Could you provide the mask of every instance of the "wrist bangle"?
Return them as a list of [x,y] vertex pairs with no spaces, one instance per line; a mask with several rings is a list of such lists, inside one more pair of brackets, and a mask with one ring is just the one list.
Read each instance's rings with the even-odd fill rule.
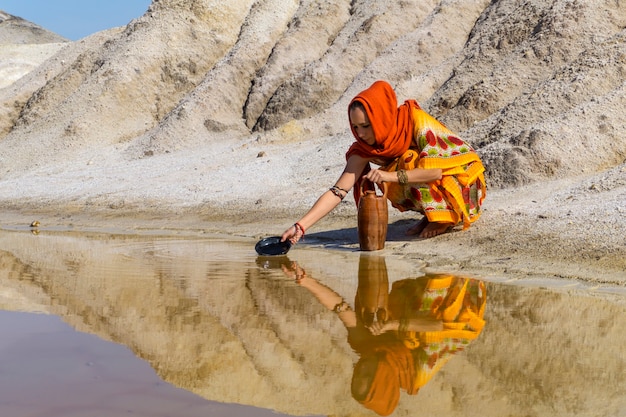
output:
[[338,197],[342,200],[345,198],[348,192],[348,191],[339,187],[335,185],[329,189],[334,195]]
[[339,303],[333,308],[333,311],[336,313],[341,313],[350,309],[350,307],[348,303],[344,301],[343,301]]
[[303,226],[298,222],[294,223],[294,225],[296,229],[296,231],[300,230],[302,234],[302,236],[303,238],[305,234],[305,230]]
[[404,186],[408,184],[408,177],[405,170],[403,169],[401,169],[397,171],[397,175],[399,184]]

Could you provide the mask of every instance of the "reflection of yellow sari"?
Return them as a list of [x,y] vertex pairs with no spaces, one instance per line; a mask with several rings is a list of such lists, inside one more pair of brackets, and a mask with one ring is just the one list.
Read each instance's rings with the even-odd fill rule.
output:
[[485,324],[484,317],[486,301],[486,289],[484,283],[480,281],[448,275],[431,275],[423,278],[402,280],[395,282],[389,295],[389,308],[391,317],[400,320],[426,316],[433,317],[443,322],[443,330],[422,332],[410,331],[398,331],[399,341],[373,348],[380,359],[377,369],[366,396],[360,401],[364,406],[384,416],[391,414],[397,406],[400,389],[404,389],[409,395],[415,395],[442,367],[454,354],[463,351],[481,332]]
[[483,317],[486,303],[486,289],[484,283],[480,281],[446,275],[436,275],[431,277],[423,288],[416,285],[416,280],[404,280],[394,283],[390,297],[390,307],[393,315],[400,314],[400,318],[412,315],[427,314],[442,320],[444,329],[440,331],[418,332],[409,331],[398,334],[408,349],[419,351],[416,360],[417,371],[413,389],[417,390],[428,382],[454,354],[462,351],[479,336],[485,324]]
[[403,186],[397,183],[389,183],[387,195],[393,206],[401,211],[412,210],[422,212],[432,222],[457,224],[462,220],[465,228],[478,219],[481,213],[480,208],[486,194],[484,168],[478,156],[471,146],[456,136],[441,123],[421,109],[413,108],[412,113],[414,124],[414,139],[412,145],[403,155],[381,168],[386,171],[438,168],[443,170],[442,179],[428,184],[411,184]]

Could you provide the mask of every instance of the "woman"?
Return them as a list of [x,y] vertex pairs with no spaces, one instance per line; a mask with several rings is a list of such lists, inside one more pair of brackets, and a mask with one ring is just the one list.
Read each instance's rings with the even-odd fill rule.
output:
[[[348,114],[352,132],[356,139],[346,154],[346,166],[335,185],[322,195],[303,217],[283,233],[282,240],[289,239],[293,245],[302,238],[307,230],[336,207],[352,187],[357,206],[360,195],[360,182],[366,180],[380,184],[384,182],[388,183],[387,195],[393,206],[401,211],[412,210],[425,215],[415,226],[408,230],[407,234],[427,238],[440,235],[462,221],[465,229],[480,216],[482,203],[486,193],[483,165],[473,148],[455,135],[442,124],[422,110],[416,101],[408,100],[398,107],[395,92],[387,82],[378,81],[355,97],[349,105]],[[372,169],[370,163],[378,165],[379,169]]]

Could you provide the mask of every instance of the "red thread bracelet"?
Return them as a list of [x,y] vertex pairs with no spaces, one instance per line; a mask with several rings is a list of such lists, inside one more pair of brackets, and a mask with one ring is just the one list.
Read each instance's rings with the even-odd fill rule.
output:
[[304,237],[305,233],[305,229],[299,222],[295,222],[297,223],[294,223],[294,225],[297,229],[299,228],[302,232],[302,237]]

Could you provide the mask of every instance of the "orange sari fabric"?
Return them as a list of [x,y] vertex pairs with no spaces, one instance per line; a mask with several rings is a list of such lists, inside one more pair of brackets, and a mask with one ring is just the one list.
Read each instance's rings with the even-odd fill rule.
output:
[[[393,206],[401,211],[412,210],[423,213],[429,221],[456,224],[462,221],[465,229],[480,216],[482,203],[486,194],[486,189],[483,172],[484,168],[477,154],[471,146],[448,130],[446,126],[422,110],[414,100],[408,100],[398,107],[395,93],[390,85],[383,81],[377,81],[371,87],[357,95],[351,102],[349,108],[355,100],[363,104],[374,133],[376,141],[375,146],[370,146],[359,138],[351,127],[356,140],[347,151],[346,160],[356,154],[381,166],[388,171],[400,170],[440,168],[444,171],[442,179],[431,184],[411,184],[404,186],[390,182],[388,196]],[[360,198],[361,178],[370,168],[369,164],[358,178],[353,191],[357,205]]]
[[377,369],[376,374],[366,398],[360,401],[365,407],[374,411],[381,416],[388,416],[394,411],[398,404],[400,397],[400,389],[406,390],[409,395],[414,395],[418,393],[419,388],[413,388],[416,375],[416,365],[410,350],[403,346],[399,345],[381,346],[376,349],[381,358]]

